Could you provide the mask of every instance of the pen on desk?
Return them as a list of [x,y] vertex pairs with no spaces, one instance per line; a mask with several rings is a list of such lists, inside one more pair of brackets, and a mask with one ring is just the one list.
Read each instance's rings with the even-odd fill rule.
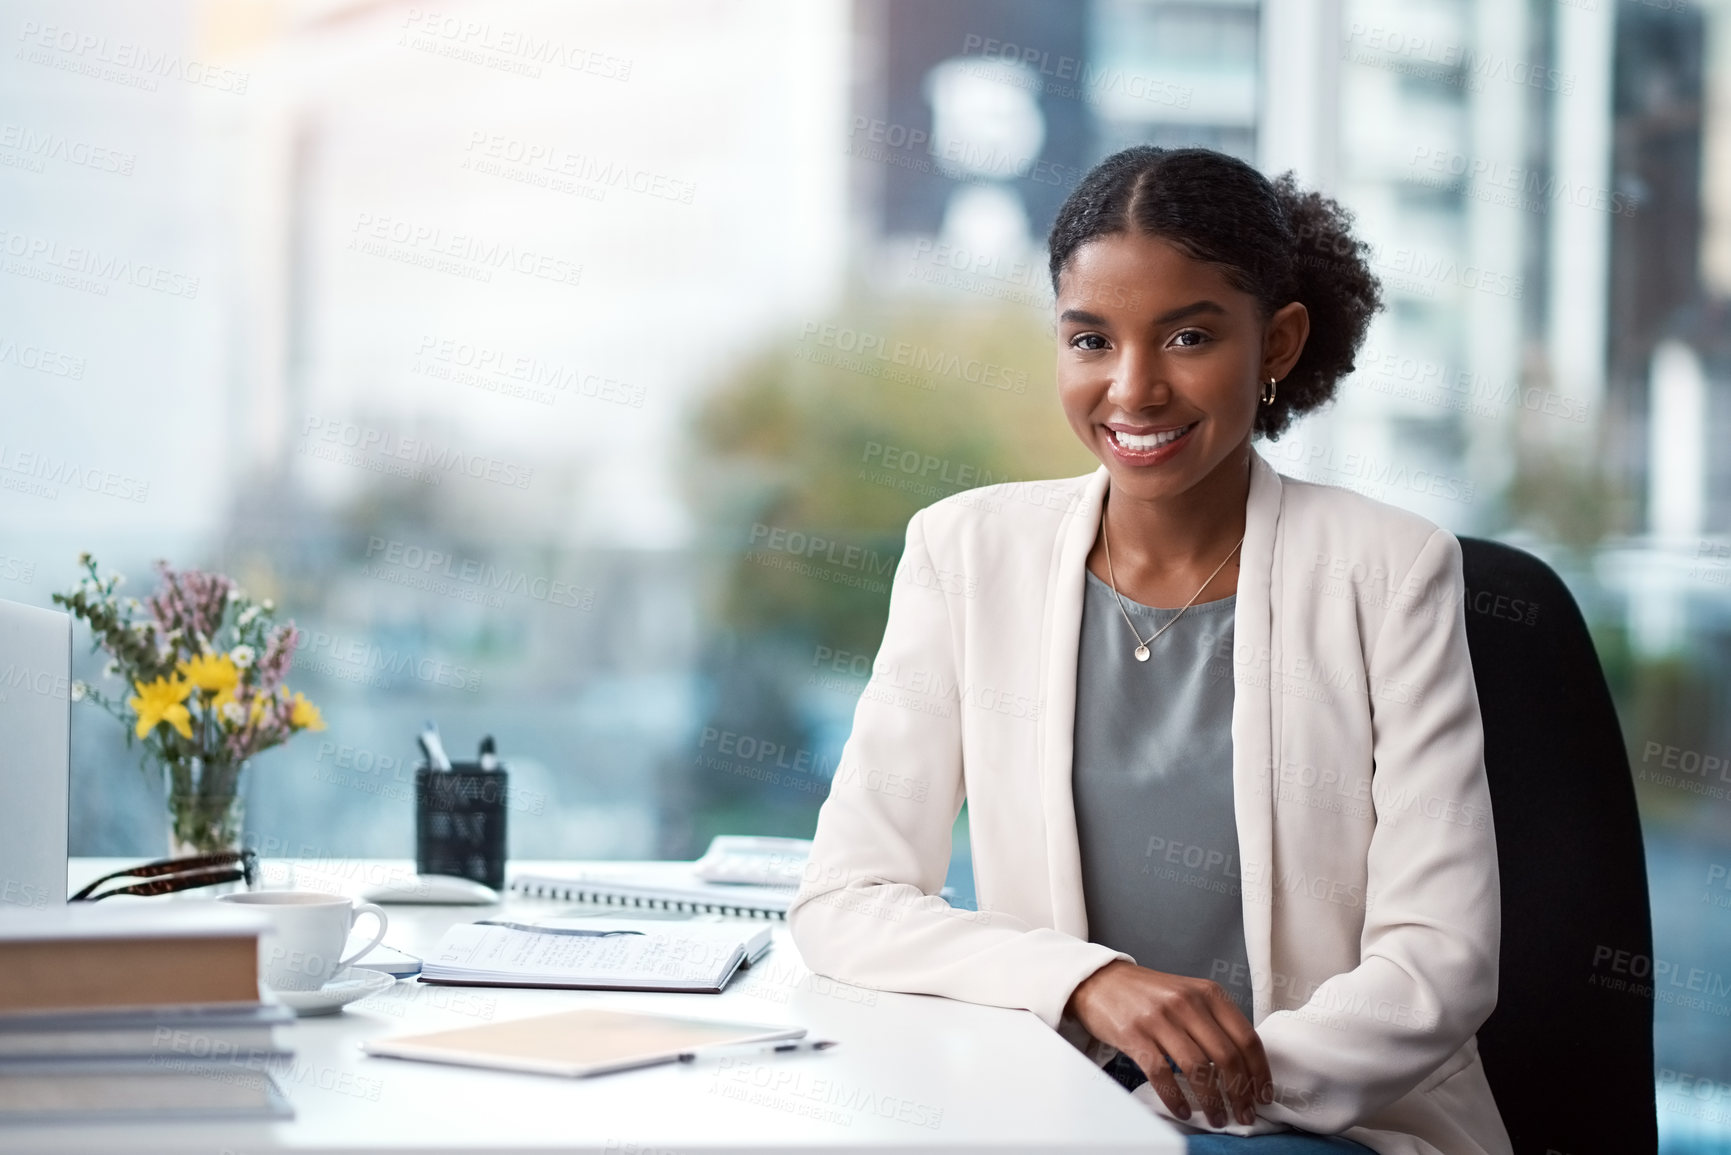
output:
[[491,772],[496,770],[498,766],[495,741],[491,735],[486,735],[480,742],[478,758],[480,769],[484,772]]
[[820,1040],[816,1041],[788,1041],[767,1046],[747,1044],[719,1046],[692,1052],[682,1052],[678,1057],[679,1062],[691,1062],[700,1057],[718,1054],[723,1055],[745,1051],[753,1053],[788,1053],[802,1051],[820,1051],[838,1045],[836,1040]]
[[473,925],[495,926],[536,933],[588,937],[603,937],[623,935],[640,935],[646,932],[634,930],[599,930],[544,926],[508,920],[494,919],[479,920]]
[[453,767],[443,748],[436,726],[430,719],[418,739],[431,769],[439,771],[451,771]]

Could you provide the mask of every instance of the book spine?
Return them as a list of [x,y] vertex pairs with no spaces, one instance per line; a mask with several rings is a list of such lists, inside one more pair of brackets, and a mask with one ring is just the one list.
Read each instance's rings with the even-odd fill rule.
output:
[[541,880],[526,882],[520,880],[512,883],[511,889],[529,897],[553,898],[565,901],[589,901],[603,904],[702,913],[716,913],[747,917],[786,920],[786,912],[753,906],[683,899],[658,899],[653,897],[621,894],[604,889],[594,888],[576,881],[559,883]]

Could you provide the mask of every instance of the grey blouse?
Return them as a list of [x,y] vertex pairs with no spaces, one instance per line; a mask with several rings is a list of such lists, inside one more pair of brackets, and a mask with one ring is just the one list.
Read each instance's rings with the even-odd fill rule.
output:
[[[1194,605],[1153,643],[1148,662],[1134,659],[1135,643],[1109,585],[1088,570],[1079,645],[1072,782],[1090,940],[1129,953],[1141,967],[1219,981],[1248,1017],[1252,1015],[1250,981],[1243,930],[1237,838],[1233,804],[1231,719],[1234,693],[1231,656],[1235,597]],[[1179,611],[1145,606],[1125,598],[1124,604],[1143,639],[1174,618]]]

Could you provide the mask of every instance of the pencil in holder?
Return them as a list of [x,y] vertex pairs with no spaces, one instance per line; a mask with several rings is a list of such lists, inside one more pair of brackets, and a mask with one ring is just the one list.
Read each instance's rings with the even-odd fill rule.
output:
[[435,770],[424,764],[416,769],[416,872],[460,876],[502,891],[505,882],[507,775],[504,767],[484,771],[477,762],[455,762],[449,771]]

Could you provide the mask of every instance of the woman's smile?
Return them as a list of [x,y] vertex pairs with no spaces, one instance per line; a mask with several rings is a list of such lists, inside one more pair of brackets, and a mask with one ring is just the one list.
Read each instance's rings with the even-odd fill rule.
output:
[[1133,426],[1110,423],[1101,427],[1109,450],[1122,462],[1133,467],[1149,467],[1162,464],[1181,452],[1190,441],[1189,435],[1200,423],[1195,421],[1179,426],[1142,431]]

